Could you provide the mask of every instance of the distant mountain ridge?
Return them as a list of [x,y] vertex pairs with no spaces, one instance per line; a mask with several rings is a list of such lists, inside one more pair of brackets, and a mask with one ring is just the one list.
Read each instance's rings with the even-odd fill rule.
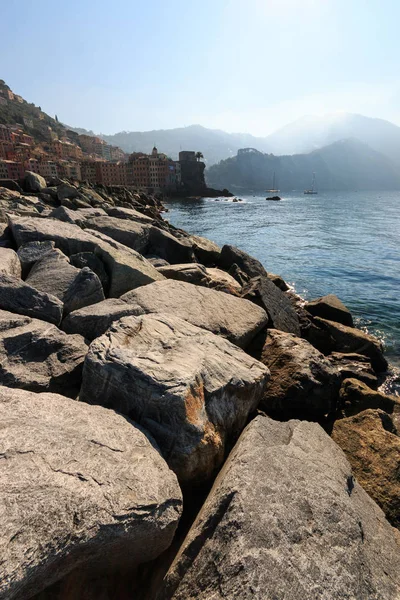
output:
[[255,149],[242,149],[235,157],[224,160],[208,169],[206,175],[208,185],[215,187],[227,187],[235,192],[252,190],[262,192],[270,188],[274,171],[278,187],[283,191],[298,190],[302,191],[310,186],[312,173],[316,173],[319,190],[387,190],[400,189],[400,169],[387,157],[355,139],[339,141],[307,154],[279,156],[262,153]]

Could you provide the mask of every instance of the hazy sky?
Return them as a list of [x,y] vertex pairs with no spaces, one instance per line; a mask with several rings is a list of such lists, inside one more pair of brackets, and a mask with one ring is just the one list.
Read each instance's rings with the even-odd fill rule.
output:
[[400,45],[399,41],[400,5],[399,0],[202,0],[107,0],[0,0],[1,37],[0,76],[15,91],[66,123],[105,133],[114,133],[121,130],[143,130],[175,127],[198,123],[204,126],[263,135],[303,115],[345,111],[386,118],[400,125]]

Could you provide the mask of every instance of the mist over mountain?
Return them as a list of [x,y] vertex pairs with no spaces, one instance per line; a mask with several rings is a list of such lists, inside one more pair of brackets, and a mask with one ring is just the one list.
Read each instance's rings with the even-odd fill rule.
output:
[[337,113],[323,116],[306,116],[278,130],[264,139],[264,146],[263,151],[271,152],[282,155],[289,154],[306,153],[344,139],[353,138],[369,145],[372,149],[385,155],[400,165],[400,127],[381,119],[365,117],[361,115],[344,113]]
[[101,136],[107,143],[118,146],[126,152],[142,151],[147,153],[151,151],[154,145],[173,159],[177,158],[180,150],[190,150],[201,151],[209,165],[213,164],[221,160],[235,155],[240,148],[250,146],[263,147],[262,142],[257,138],[249,134],[230,134],[220,130],[208,129],[199,125],[191,125],[186,127],[164,130],[157,130],[142,132],[121,132],[114,135],[105,135]]
[[400,172],[397,166],[384,155],[373,150],[367,145],[355,139],[339,141],[307,154],[279,156],[262,153],[255,149],[250,148],[239,151],[237,156],[224,160],[205,171],[208,184],[214,187],[227,187],[233,191],[264,191],[271,187],[273,174],[275,171],[277,184],[281,191],[300,190],[310,187],[313,171],[317,176],[317,183],[320,190],[379,190],[400,189]]
[[[263,152],[281,155],[304,154],[341,140],[352,138],[369,145],[372,149],[383,154],[400,165],[400,127],[384,120],[346,113],[338,113],[324,116],[306,116],[285,126],[265,137],[259,137],[244,133],[228,133],[221,130],[210,129],[197,125],[172,129],[137,132],[124,131],[111,135],[100,135],[107,143],[121,147],[126,152],[142,151],[150,152],[154,145],[173,158],[177,158],[180,149],[189,149],[203,152],[208,166],[235,155],[240,148],[251,147]],[[75,131],[94,135],[92,131],[88,132],[79,128],[71,128]]]

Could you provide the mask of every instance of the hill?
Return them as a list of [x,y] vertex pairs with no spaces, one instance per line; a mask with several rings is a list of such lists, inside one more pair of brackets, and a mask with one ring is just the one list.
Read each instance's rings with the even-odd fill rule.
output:
[[209,168],[206,173],[206,178],[209,185],[216,187],[227,187],[233,190],[246,190],[263,191],[271,187],[272,177],[275,171],[280,190],[287,191],[295,189],[302,190],[310,186],[312,172],[316,172],[319,189],[334,190],[400,189],[400,171],[387,157],[355,139],[349,139],[336,142],[321,149],[305,154],[278,156],[263,153],[251,148],[240,150],[237,155]]
[[114,135],[105,135],[101,136],[107,143],[118,146],[128,153],[138,151],[149,153],[155,145],[173,159],[177,159],[180,150],[188,149],[202,152],[208,165],[211,165],[221,160],[236,154],[239,149],[248,146],[252,146],[263,149],[263,143],[262,138],[257,138],[249,134],[230,134],[220,130],[208,129],[199,125],[192,125],[187,127],[163,130],[156,130],[144,132],[121,132]]
[[264,148],[255,148],[280,155],[306,153],[344,139],[354,138],[368,145],[374,150],[383,154],[396,163],[400,165],[400,127],[383,119],[371,118],[355,114],[339,113],[321,117],[313,116],[306,116],[278,130],[263,140]]
[[6,99],[6,104],[0,104],[0,124],[5,125],[14,125],[17,123],[21,124],[26,132],[33,136],[35,140],[41,141],[45,141],[50,138],[49,131],[49,127],[60,137],[66,134],[67,128],[62,124],[42,111],[40,107],[35,106],[33,103],[29,103],[19,96],[15,94],[13,99],[9,99],[7,95],[11,91],[4,81],[0,79],[0,96]]

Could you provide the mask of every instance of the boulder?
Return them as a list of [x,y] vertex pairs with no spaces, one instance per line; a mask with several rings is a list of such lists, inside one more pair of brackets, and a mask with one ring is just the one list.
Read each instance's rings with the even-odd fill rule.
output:
[[83,363],[87,350],[87,346],[83,338],[78,335],[68,335],[60,330],[55,326],[40,320],[19,316],[6,311],[0,310],[0,385],[40,392],[53,392],[60,393],[73,398],[77,395],[81,382]]
[[105,292],[108,292],[110,282],[109,277],[105,269],[104,264],[98,256],[93,253],[87,252],[84,252],[76,254],[70,256],[70,263],[77,268],[82,269],[86,267],[88,268],[96,274],[101,282],[102,285]]
[[81,226],[84,225],[85,221],[89,218],[99,217],[106,216],[105,211],[100,208],[82,208],[77,210],[73,210],[68,208],[64,206],[59,206],[50,213],[49,217]]
[[235,295],[240,295],[242,287],[236,279],[226,272],[218,268],[212,268],[208,267],[206,270],[207,275],[209,279],[208,286],[214,289]]
[[264,308],[268,314],[271,326],[282,331],[295,334],[296,336],[300,336],[300,325],[298,316],[289,298],[267,277],[257,277],[244,286],[242,290],[242,297],[248,299]]
[[337,322],[350,327],[354,326],[352,315],[345,305],[340,300],[335,294],[329,294],[306,303],[305,308],[311,315]]
[[74,186],[67,183],[61,183],[61,185],[57,186],[57,196],[59,201],[61,202],[67,199],[69,200],[71,199],[78,198],[79,196],[79,190]]
[[109,297],[118,297],[130,290],[164,279],[163,275],[156,270],[141,254],[121,244],[101,233],[90,229],[92,235],[96,240],[96,246],[94,252],[104,263],[110,278],[110,282]]
[[367,409],[382,409],[388,413],[392,413],[396,409],[400,408],[400,399],[394,396],[390,396],[378,391],[373,390],[364,383],[356,379],[348,378],[343,381],[340,391],[340,406],[342,411],[345,416],[351,416]]
[[18,278],[21,278],[21,265],[20,261],[16,252],[10,248],[0,247],[0,274],[4,274]]
[[62,321],[62,329],[67,333],[78,333],[90,341],[104,334],[114,321],[117,321],[123,317],[128,316],[135,316],[143,314],[143,309],[137,305],[132,304],[128,304],[122,300],[113,298],[73,311]]
[[171,279],[179,281],[183,281],[197,285],[208,287],[208,280],[206,269],[203,265],[196,263],[184,263],[182,264],[176,264],[158,267],[157,270],[164,275],[167,279]]
[[0,434],[0,486],[1,492],[0,513],[2,525],[0,544],[2,563],[2,576],[0,582],[0,599],[26,600],[78,568],[90,568],[101,577],[115,567],[131,569],[141,562],[152,560],[165,550],[171,542],[182,510],[182,497],[175,475],[170,471],[151,440],[133,423],[112,411],[73,401],[58,395],[0,388],[0,419],[2,424]]
[[260,406],[267,414],[280,420],[292,418],[298,418],[312,420],[319,419],[336,411],[341,380],[339,373],[323,355],[305,340],[284,332],[269,329],[261,355],[261,362],[267,366],[272,374]]
[[179,239],[170,233],[164,230],[154,226],[151,226],[149,232],[149,244],[147,252],[150,254],[154,254],[166,260],[171,264],[188,263],[195,262],[195,257],[193,252],[192,245],[188,239],[184,238]]
[[169,266],[169,262],[165,260],[154,255],[146,255],[145,257],[153,266],[157,268],[160,267]]
[[150,229],[148,225],[126,219],[121,219],[105,215],[100,217],[88,218],[85,222],[85,227],[98,231],[106,235],[116,241],[142,254],[146,253],[149,241]]
[[281,291],[285,292],[291,289],[289,286],[284,280],[281,276],[272,273],[268,273],[268,277]]
[[399,467],[400,445],[400,439],[396,434],[396,430],[390,417],[385,411],[368,409],[358,414],[335,422],[332,433],[332,437],[345,453],[357,479],[366,491],[377,503],[382,509],[393,526],[400,528],[400,472]]
[[34,241],[26,243],[19,247],[18,251],[18,255],[20,262],[22,266],[22,271],[25,279],[34,263],[38,261],[55,248],[55,242],[48,240],[46,241]]
[[85,363],[80,399],[90,403],[98,403],[129,416],[153,435],[169,465],[184,483],[201,482],[210,478],[222,463],[227,443],[240,433],[250,412],[256,408],[262,396],[269,373],[265,367],[229,342],[173,316],[159,314],[124,318],[112,324],[106,334],[92,342]]
[[218,600],[264,600],[268,599],[309,600],[342,599],[395,600],[400,588],[400,535],[388,523],[379,507],[353,478],[351,468],[342,451],[317,424],[303,421],[277,422],[259,415],[246,428],[219,474],[207,499],[181,547],[165,578],[156,600],[183,600],[199,598]]
[[[0,222],[0,248],[14,248],[14,241],[12,235],[11,230],[7,223],[3,222]],[[1,208],[0,211],[0,219],[2,218],[1,213]]]
[[44,292],[51,292],[64,303],[64,313],[65,315],[72,311],[97,302],[104,300],[104,292],[100,281],[96,274],[86,267],[80,270],[71,265],[70,263],[60,250],[54,249],[45,254],[41,260],[35,263],[30,272],[26,280],[27,283]]
[[222,248],[219,260],[219,266],[228,271],[231,267],[235,264],[245,273],[251,278],[262,277],[266,277],[269,275],[261,263],[261,262],[256,259],[245,252],[231,245],[224,245]]
[[368,357],[371,361],[373,369],[377,372],[382,372],[386,371],[388,365],[383,353],[383,348],[381,342],[376,338],[358,329],[352,327],[348,327],[344,325],[315,316],[315,322],[330,335],[333,341],[333,351],[344,353],[357,353]]
[[53,295],[39,290],[21,280],[9,275],[0,274],[0,309],[12,312],[18,314],[28,316],[52,323],[58,326],[61,322],[63,310],[63,302]]
[[193,235],[189,237],[189,240],[192,244],[193,249],[196,259],[202,264],[207,265],[214,265],[218,264],[221,253],[221,249],[218,245],[211,241],[205,238],[200,236]]
[[343,380],[350,378],[357,379],[366,384],[371,388],[376,388],[378,384],[378,379],[372,368],[370,359],[367,357],[360,354],[354,353],[345,354],[337,352],[333,352],[327,357],[334,367],[336,367],[339,371]]
[[45,179],[40,175],[34,172],[26,171],[24,179],[24,189],[28,192],[40,192],[46,188],[47,186]]
[[119,219],[127,219],[139,223],[148,224],[152,224],[155,220],[145,215],[134,209],[131,209],[117,206],[119,207],[105,207],[105,212],[111,217],[115,217]]
[[165,280],[147,285],[123,295],[121,299],[132,304],[137,304],[142,307],[145,313],[160,313],[172,315],[183,319],[192,324],[225,337],[238,346],[245,348],[256,334],[268,323],[268,316],[263,309],[246,300],[217,291],[197,286],[184,282],[169,280]]
[[92,251],[96,244],[96,240],[90,235],[76,225],[69,223],[65,223],[56,219],[33,217],[22,217],[13,215],[9,217],[9,224],[18,247],[29,242],[37,241],[41,242],[47,240],[54,241],[56,247],[60,249],[64,254],[69,255],[81,252]]

